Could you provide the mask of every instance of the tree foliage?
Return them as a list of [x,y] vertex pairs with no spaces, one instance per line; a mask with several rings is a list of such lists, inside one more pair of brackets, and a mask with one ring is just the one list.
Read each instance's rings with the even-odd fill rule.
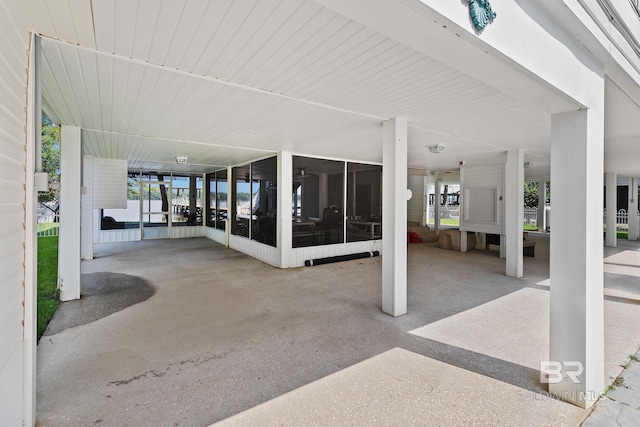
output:
[[[50,182],[60,183],[60,154],[59,127],[55,125],[48,118],[43,118],[42,125],[42,170],[49,174]],[[47,192],[38,194],[38,201],[42,203],[51,202],[56,206],[59,196],[59,190],[50,190]]]
[[[538,205],[539,190],[537,182],[525,182],[524,189],[524,207],[537,207]],[[546,190],[546,195],[545,197],[546,203],[550,203],[550,190],[549,183],[547,183]]]

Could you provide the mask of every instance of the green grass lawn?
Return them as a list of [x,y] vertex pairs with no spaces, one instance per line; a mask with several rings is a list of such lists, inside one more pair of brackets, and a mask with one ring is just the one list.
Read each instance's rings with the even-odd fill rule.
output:
[[[459,227],[459,219],[457,218],[441,218],[440,223],[442,225],[458,225]],[[431,220],[429,224],[433,224],[433,220]]]
[[57,287],[58,265],[58,237],[40,237],[38,241],[37,298],[37,319],[38,341],[45,330],[47,325],[53,316],[59,304],[59,293]]

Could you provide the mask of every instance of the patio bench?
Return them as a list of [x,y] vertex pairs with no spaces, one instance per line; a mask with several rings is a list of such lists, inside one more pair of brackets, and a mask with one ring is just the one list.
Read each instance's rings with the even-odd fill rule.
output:
[[535,257],[535,247],[536,243],[535,241],[531,241],[525,240],[523,243],[523,255],[526,256],[531,257]]
[[[523,233],[524,238],[523,243],[523,255],[530,257],[535,257],[535,248],[536,242],[526,239],[528,233]],[[500,246],[500,235],[496,234],[486,234],[486,241],[487,249],[489,249],[489,245],[493,245]]]

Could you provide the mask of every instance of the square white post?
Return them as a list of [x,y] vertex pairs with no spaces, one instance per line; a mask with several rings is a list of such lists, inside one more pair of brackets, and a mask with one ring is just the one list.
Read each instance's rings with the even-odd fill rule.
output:
[[628,240],[638,240],[640,233],[640,226],[639,219],[637,215],[638,207],[638,178],[629,178],[629,193],[628,216]]
[[441,180],[436,177],[434,185],[434,230],[440,230],[441,216],[441,206],[440,202],[441,198]]
[[277,215],[277,246],[279,253],[280,260],[279,265],[280,268],[286,268],[291,266],[292,246],[292,191],[293,173],[292,156],[291,152],[280,152],[277,158],[278,164],[277,168],[278,180],[277,204],[278,208]]
[[429,179],[426,175],[423,179],[422,193],[418,196],[422,197],[423,207],[423,212],[420,225],[425,226],[428,224],[428,211],[429,207],[428,196],[428,191]]
[[[4,384],[0,393],[3,397],[7,396],[4,391],[15,397],[15,401],[7,399],[0,404],[1,410],[7,409],[15,402],[22,398],[22,425],[27,426],[35,425],[36,409],[37,321],[37,250],[38,246],[37,227],[37,189],[34,172],[42,172],[41,157],[41,136],[42,132],[41,97],[41,45],[39,36],[32,35],[28,73],[27,96],[26,156],[25,215],[24,278],[24,331],[23,340],[24,356],[23,387],[21,396],[16,396],[16,391],[20,389],[20,384],[9,380]],[[20,410],[19,406],[14,406],[16,415]]]
[[60,178],[61,182],[60,193],[59,255],[58,253],[59,268],[60,300],[65,301],[79,299],[81,291],[81,272],[80,268],[81,258],[81,243],[80,239],[81,229],[81,133],[80,127],[62,126],[60,146]]
[[609,247],[617,247],[617,173],[605,173],[606,195],[606,222],[605,245]]
[[[225,245],[226,247],[230,247],[231,225],[233,220],[235,222],[235,208],[230,205],[235,202],[235,197],[236,189],[233,184],[233,167],[229,166],[227,169],[227,217],[225,227],[226,238]],[[234,216],[230,215],[234,211]]]
[[505,225],[506,275],[510,277],[523,277],[523,230],[524,208],[524,150],[511,150],[507,152],[507,161],[505,169]]
[[544,181],[537,182],[539,194],[538,200],[537,217],[537,221],[538,231],[542,232],[546,231],[546,218],[545,214],[546,196],[546,182]]
[[424,219],[425,225],[428,225],[430,220],[430,210],[431,204],[429,198],[429,191],[431,183],[431,180],[429,171],[427,171],[427,175],[425,178],[425,185],[424,189],[425,201],[425,208]]
[[383,176],[382,255],[382,310],[393,316],[399,316],[407,313],[407,207],[407,119],[396,118],[388,120],[383,123]]
[[548,390],[563,399],[584,408],[590,407],[604,388],[603,250],[602,235],[603,188],[602,184],[604,143],[604,83],[601,79],[591,108],[554,115],[551,122],[551,181],[553,185],[554,226],[550,238],[550,348],[549,361],[556,364],[563,377],[558,381],[550,382]]
[[81,258],[85,260],[93,259],[93,222],[94,218],[93,199],[93,156],[89,155],[84,155],[82,172],[83,176],[81,201],[82,207],[81,238]]

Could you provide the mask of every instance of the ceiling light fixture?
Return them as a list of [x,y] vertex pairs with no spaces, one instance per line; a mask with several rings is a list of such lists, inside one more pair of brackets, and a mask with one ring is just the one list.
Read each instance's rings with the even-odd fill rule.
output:
[[177,156],[176,158],[176,162],[179,164],[185,164],[187,161],[187,156]]
[[445,146],[442,144],[434,144],[436,145],[427,146],[427,147],[431,153],[440,153],[444,152]]

